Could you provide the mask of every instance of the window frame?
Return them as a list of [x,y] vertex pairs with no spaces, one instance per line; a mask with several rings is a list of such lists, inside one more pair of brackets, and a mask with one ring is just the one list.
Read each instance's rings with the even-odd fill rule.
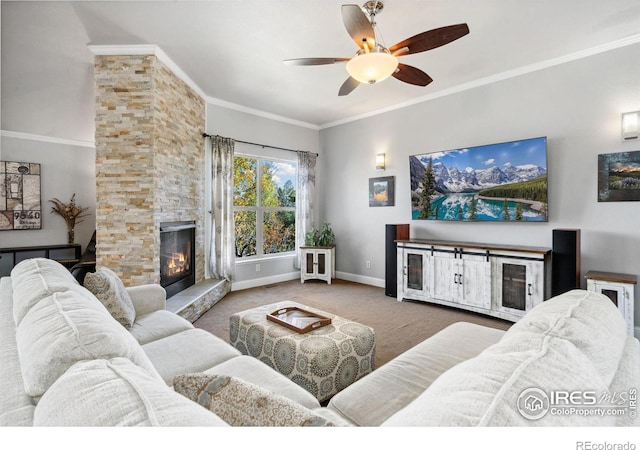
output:
[[[264,254],[264,212],[293,212],[297,224],[298,219],[296,206],[290,207],[270,207],[262,206],[262,187],[260,182],[262,175],[263,167],[263,161],[276,162],[280,162],[291,164],[295,167],[295,173],[294,180],[298,178],[298,164],[297,159],[289,159],[282,157],[263,155],[258,155],[242,152],[235,152],[234,157],[252,159],[256,161],[256,206],[235,206],[235,194],[233,207],[234,217],[234,229],[235,227],[235,213],[240,211],[255,212],[256,216],[256,254],[247,256],[235,256],[236,263],[241,263],[251,261],[282,258],[295,256],[298,245],[297,238],[293,250],[289,251],[269,254]],[[294,181],[294,188],[296,193],[296,203],[298,200],[297,183]],[[234,190],[235,188],[235,179],[234,181]]]

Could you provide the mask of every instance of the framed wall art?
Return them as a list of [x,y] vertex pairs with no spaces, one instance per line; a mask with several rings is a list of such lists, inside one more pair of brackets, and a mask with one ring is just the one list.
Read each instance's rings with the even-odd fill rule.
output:
[[369,178],[369,207],[394,206],[395,202],[394,183],[394,177],[392,176],[387,177]]
[[42,215],[41,200],[41,165],[36,163],[0,161],[0,231],[13,230],[26,230],[41,229],[42,225],[41,220]]
[[627,152],[604,154],[598,155],[598,202],[604,202],[629,201],[640,201],[640,151]]
[[414,155],[409,157],[411,192],[412,220],[483,221],[548,222],[547,150],[546,137],[528,139]]

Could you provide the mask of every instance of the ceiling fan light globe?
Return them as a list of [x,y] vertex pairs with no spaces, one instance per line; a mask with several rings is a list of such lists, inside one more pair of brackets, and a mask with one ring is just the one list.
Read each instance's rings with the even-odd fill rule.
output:
[[372,84],[384,80],[394,73],[398,66],[398,62],[397,58],[387,52],[381,51],[372,52],[359,54],[347,62],[346,69],[351,77],[362,83]]

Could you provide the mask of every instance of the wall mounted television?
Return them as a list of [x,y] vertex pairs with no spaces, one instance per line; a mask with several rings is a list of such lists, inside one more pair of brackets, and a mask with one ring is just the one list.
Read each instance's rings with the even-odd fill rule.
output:
[[529,139],[414,155],[409,157],[410,167],[412,220],[482,221],[548,222],[547,150],[546,136]]

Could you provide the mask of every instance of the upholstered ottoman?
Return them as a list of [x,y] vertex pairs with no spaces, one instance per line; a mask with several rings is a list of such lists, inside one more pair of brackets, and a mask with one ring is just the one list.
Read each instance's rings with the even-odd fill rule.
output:
[[[328,313],[293,302],[280,302],[236,313],[230,317],[230,343],[243,354],[250,355],[267,364],[310,392],[321,402],[328,400],[335,394],[369,373],[374,369],[375,357],[375,334],[373,328]],[[332,318],[332,323],[309,332],[301,334],[277,323],[267,320],[266,315],[291,305]]]

